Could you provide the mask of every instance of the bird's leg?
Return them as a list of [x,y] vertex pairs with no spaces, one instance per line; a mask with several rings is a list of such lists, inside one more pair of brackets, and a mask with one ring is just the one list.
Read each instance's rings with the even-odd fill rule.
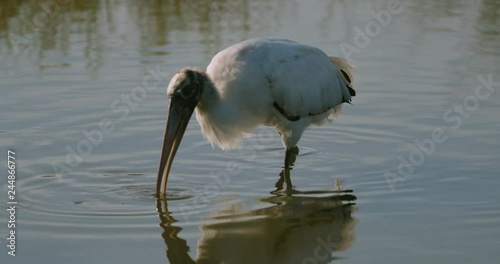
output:
[[291,168],[291,166],[293,166],[297,156],[299,152],[299,150],[297,146],[296,146],[289,149],[287,149],[285,155],[284,168]]
[[293,165],[296,160],[299,150],[297,146],[291,148],[286,150],[285,157],[285,164],[283,172],[285,180],[287,187],[287,192],[291,191],[293,187],[290,175],[290,172]]
[[284,171],[284,177],[286,184],[286,191],[287,195],[290,195],[292,193],[293,187],[293,186],[290,175],[290,168],[284,168],[283,173]]
[[291,180],[290,173],[290,172],[294,163],[299,152],[299,151],[298,147],[292,147],[294,148],[287,149],[285,154],[285,158],[284,167],[281,173],[280,174],[280,178],[276,183],[275,185],[276,189],[275,191],[279,191],[283,190],[283,183],[286,183],[286,191],[290,193],[293,187]]

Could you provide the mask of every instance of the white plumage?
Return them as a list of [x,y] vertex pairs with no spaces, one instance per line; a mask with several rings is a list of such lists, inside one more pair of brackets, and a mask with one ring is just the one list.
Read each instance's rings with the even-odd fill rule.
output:
[[[230,149],[235,148],[246,133],[250,133],[256,126],[263,125],[276,127],[282,135],[283,144],[287,149],[296,146],[305,128],[311,124],[322,125],[330,115],[339,113],[341,103],[351,101],[351,96],[346,86],[349,82],[343,78],[338,67],[343,67],[353,81],[352,67],[344,60],[337,58],[331,59],[322,51],[316,48],[288,40],[269,38],[259,38],[245,41],[229,47],[215,55],[205,72],[213,82],[215,90],[209,93],[204,92],[195,111],[203,133],[210,143],[215,144],[224,149]],[[297,116],[301,118],[297,121],[291,121],[281,115],[273,105],[274,101],[290,116]]]
[[328,56],[319,49],[288,40],[271,38],[258,38],[245,41],[227,48],[214,56],[206,71],[186,68],[173,77],[167,90],[170,100],[169,113],[159,168],[156,188],[158,194],[165,193],[168,174],[174,157],[190,117],[194,110],[204,136],[213,144],[225,149],[235,148],[243,137],[259,125],[275,126],[282,136],[282,142],[286,149],[285,168],[289,167],[289,159],[305,129],[312,124],[321,125],[332,115],[338,114],[342,103],[350,102],[355,93],[352,87],[353,71],[349,63],[344,59]]

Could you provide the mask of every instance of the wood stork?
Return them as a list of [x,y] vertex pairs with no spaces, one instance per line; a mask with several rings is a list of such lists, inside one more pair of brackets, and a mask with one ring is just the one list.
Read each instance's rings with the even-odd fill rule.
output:
[[211,144],[226,150],[235,148],[243,137],[259,125],[275,127],[281,135],[282,143],[285,148],[285,167],[289,166],[289,160],[292,153],[298,150],[296,146],[305,129],[312,124],[321,125],[331,117],[339,114],[342,103],[350,103],[351,97],[356,95],[353,88],[354,76],[353,68],[345,59],[328,56],[318,48],[283,39],[269,38],[257,38],[244,41],[224,49],[214,56],[206,69],[185,68],[172,77],[167,89],[167,93],[170,103],[167,123],[159,165],[156,189],[158,195],[165,193],[169,170],[189,120],[194,110],[204,136]]

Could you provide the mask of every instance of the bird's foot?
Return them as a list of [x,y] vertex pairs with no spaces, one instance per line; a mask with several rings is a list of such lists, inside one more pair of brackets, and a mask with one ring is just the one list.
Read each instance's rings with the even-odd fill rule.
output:
[[337,191],[341,191],[342,189],[342,181],[339,179],[335,179],[334,184],[334,186]]
[[335,179],[334,182],[334,192],[341,193],[349,193],[354,191],[350,189],[343,189],[343,180],[339,179]]

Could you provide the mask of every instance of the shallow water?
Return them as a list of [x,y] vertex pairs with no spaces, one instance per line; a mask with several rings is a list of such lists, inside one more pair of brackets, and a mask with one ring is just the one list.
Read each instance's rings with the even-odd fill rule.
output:
[[[401,1],[402,6],[388,6],[389,1],[210,1],[147,1],[141,6],[134,1],[46,1],[47,9],[34,1],[0,1],[0,123],[0,144],[5,167],[8,149],[15,150],[17,165],[16,258],[7,255],[7,179],[1,180],[0,215],[0,259],[14,263],[191,263],[292,263],[491,263],[499,259],[500,217],[499,199],[500,105],[500,3],[496,0],[419,2]],[[291,172],[294,188],[305,193],[289,197],[272,193],[282,169],[283,151],[278,134],[273,129],[262,127],[237,150],[229,152],[213,149],[203,138],[195,118],[191,120],[173,166],[168,185],[169,201],[156,201],[153,192],[167,109],[166,86],[171,76],[182,66],[205,66],[216,52],[235,42],[257,36],[278,36],[317,46],[330,55],[347,56],[355,62],[358,77],[353,105],[344,106],[342,115],[331,124],[309,129],[299,143],[300,153]],[[353,193],[334,193],[336,180]],[[372,14],[388,15],[380,26]],[[489,79],[498,83],[488,88],[480,85]],[[363,43],[359,31],[368,34]],[[423,152],[416,144],[424,141]]]

